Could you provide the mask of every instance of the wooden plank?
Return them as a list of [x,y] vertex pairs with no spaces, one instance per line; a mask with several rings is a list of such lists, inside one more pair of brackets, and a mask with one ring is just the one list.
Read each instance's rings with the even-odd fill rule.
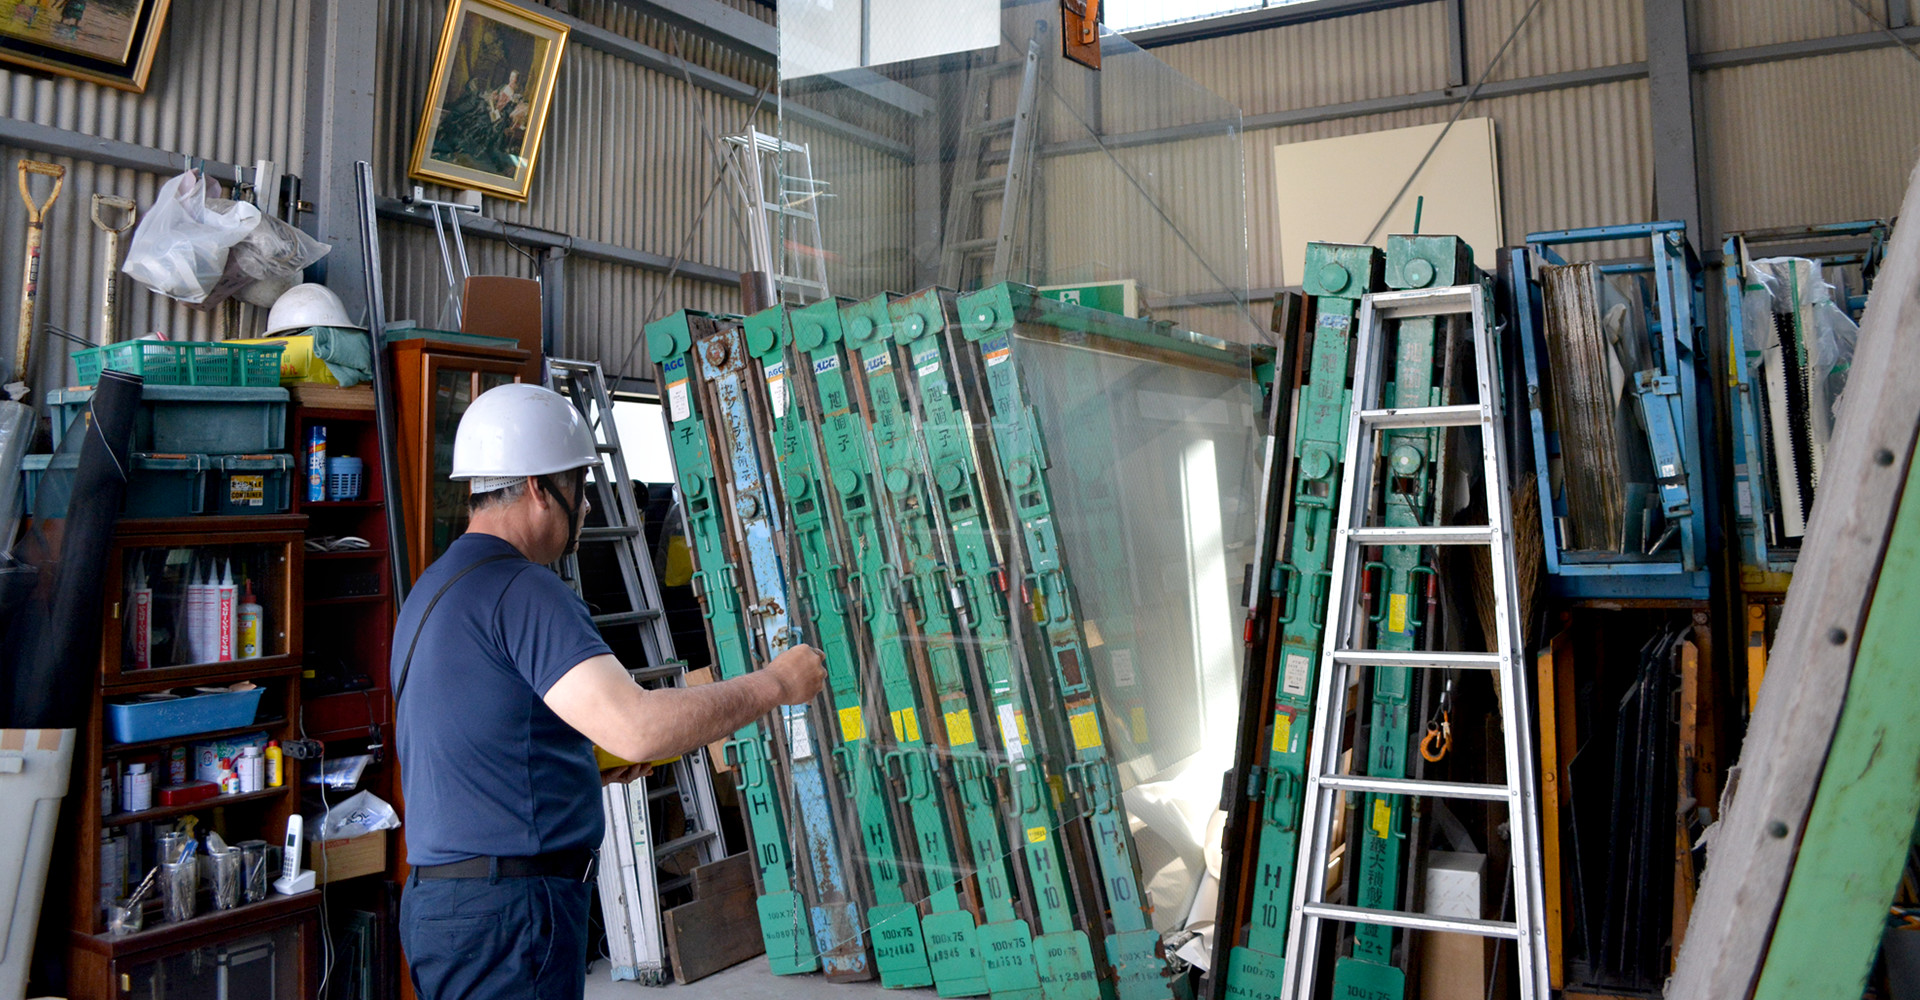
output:
[[670,962],[675,979],[682,984],[693,982],[764,953],[764,945],[758,926],[754,890],[749,886],[675,907],[665,912],[665,926]]
[[1691,642],[1682,641],[1680,651],[1681,674],[1676,767],[1677,792],[1676,827],[1671,924],[1675,953],[1682,945],[1697,886],[1689,819],[1701,805],[1696,770],[1701,751],[1700,722],[1701,704],[1700,657],[1698,648]]
[[1565,817],[1562,804],[1564,772],[1569,754],[1564,751],[1575,741],[1572,723],[1572,687],[1561,688],[1562,663],[1570,681],[1571,655],[1569,631],[1561,630],[1537,656],[1542,794],[1541,804],[1542,816],[1543,881],[1550,985],[1555,989],[1565,988],[1564,901],[1566,877],[1562,869],[1561,835]]
[[1766,959],[1754,1000],[1851,1000],[1860,996],[1875,958],[1889,906],[1898,887],[1920,804],[1920,727],[1913,724],[1913,706],[1920,702],[1920,579],[1920,464],[1909,470],[1905,493],[1862,633],[1845,704]]
[[694,899],[704,899],[720,895],[744,887],[752,890],[754,883],[754,873],[751,855],[747,852],[740,852],[714,862],[696,867],[692,873]]
[[[1747,996],[1756,982],[1841,710],[1862,621],[1879,572],[1901,486],[1906,480],[1920,408],[1920,352],[1906,332],[1920,327],[1920,225],[1897,229],[1865,314],[1842,410],[1822,474],[1821,487],[1740,761],[1723,797],[1723,817],[1713,835],[1706,871],[1667,995],[1676,998]],[[1919,173],[1909,185],[1901,215],[1920,219]]]

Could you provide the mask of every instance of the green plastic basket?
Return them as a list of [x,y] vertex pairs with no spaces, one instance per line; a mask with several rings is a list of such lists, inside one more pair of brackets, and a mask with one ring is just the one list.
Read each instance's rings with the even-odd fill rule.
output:
[[95,385],[102,370],[116,370],[142,376],[148,385],[278,387],[280,358],[285,345],[252,345],[138,340],[73,351],[78,386]]

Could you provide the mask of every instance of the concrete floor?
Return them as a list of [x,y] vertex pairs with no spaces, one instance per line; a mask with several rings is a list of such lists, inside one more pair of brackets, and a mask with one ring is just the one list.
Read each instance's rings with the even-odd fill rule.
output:
[[770,973],[765,956],[758,956],[729,969],[689,984],[674,982],[661,987],[647,987],[631,981],[612,981],[604,961],[596,963],[587,978],[585,1000],[771,1000],[933,1000],[937,995],[932,989],[884,990],[877,980],[862,983],[836,984],[817,974],[776,977]]

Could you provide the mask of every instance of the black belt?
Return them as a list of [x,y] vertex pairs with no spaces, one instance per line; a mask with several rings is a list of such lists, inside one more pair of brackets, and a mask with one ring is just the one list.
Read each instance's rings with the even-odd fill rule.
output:
[[561,877],[586,882],[593,877],[595,852],[585,847],[528,857],[477,857],[448,864],[414,867],[413,871],[418,879]]

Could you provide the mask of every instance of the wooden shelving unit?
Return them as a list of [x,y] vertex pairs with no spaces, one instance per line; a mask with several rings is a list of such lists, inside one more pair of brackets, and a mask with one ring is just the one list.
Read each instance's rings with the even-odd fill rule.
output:
[[[69,996],[117,1000],[168,980],[180,982],[178,970],[234,960],[274,982],[274,997],[309,997],[318,981],[318,893],[269,897],[228,910],[207,909],[187,921],[163,923],[157,899],[149,901],[144,930],[124,935],[109,934],[103,902],[103,843],[108,836],[125,836],[135,861],[128,883],[137,882],[154,860],[151,842],[162,825],[191,815],[231,844],[254,838],[279,843],[298,804],[300,761],[285,759],[282,785],[176,805],[158,805],[169,749],[257,733],[284,743],[299,736],[302,575],[306,518],[296,514],[256,517],[192,517],[121,521],[104,567],[102,647],[76,774],[98,781],[104,772],[115,786],[104,802],[96,784],[76,796],[75,863],[70,882]],[[249,584],[264,612],[261,657],[226,661],[175,663],[182,658],[180,566],[216,559]],[[226,685],[247,680],[265,689],[251,722],[167,737],[113,743],[107,706],[162,691]],[[130,583],[137,565],[152,587],[152,667],[139,668],[132,652]],[[134,811],[122,809],[117,779],[122,766],[140,758],[154,765],[154,806]]]

